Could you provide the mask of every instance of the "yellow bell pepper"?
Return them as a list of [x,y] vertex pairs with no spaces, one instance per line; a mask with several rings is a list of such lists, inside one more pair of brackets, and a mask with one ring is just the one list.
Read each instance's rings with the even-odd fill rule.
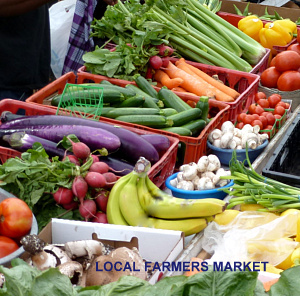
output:
[[257,16],[253,15],[249,15],[249,16],[242,18],[238,23],[238,29],[245,33],[247,35],[259,42],[259,33],[260,31],[263,27],[263,23]]
[[[279,20],[274,22],[266,23],[264,27],[264,28],[261,29],[259,33],[259,39],[262,46],[266,48],[269,48],[274,56],[277,52],[273,48],[273,46],[284,46],[290,42],[293,38],[293,29],[289,21],[287,20]],[[283,21],[284,22],[279,22],[279,21]]]

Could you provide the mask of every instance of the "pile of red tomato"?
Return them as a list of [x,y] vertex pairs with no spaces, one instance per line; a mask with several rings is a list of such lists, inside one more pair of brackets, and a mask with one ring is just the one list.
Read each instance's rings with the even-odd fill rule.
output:
[[17,250],[20,246],[19,242],[22,237],[30,232],[32,224],[33,215],[31,210],[25,202],[18,198],[8,198],[3,200],[0,204],[0,259],[12,253]]
[[278,54],[271,60],[270,67],[263,71],[260,78],[260,81],[263,86],[270,88],[276,88],[281,91],[292,91],[300,89],[300,44],[293,44],[288,47],[286,51],[281,52]]
[[[240,113],[237,118],[237,122],[236,127],[241,129],[245,124],[251,124],[252,126],[259,125],[261,130],[272,130],[277,118],[279,121],[290,106],[289,104],[282,101],[281,95],[277,94],[273,94],[268,97],[262,92],[258,92],[255,96],[255,103],[251,104],[248,109],[248,113]],[[264,110],[269,108],[273,110]]]

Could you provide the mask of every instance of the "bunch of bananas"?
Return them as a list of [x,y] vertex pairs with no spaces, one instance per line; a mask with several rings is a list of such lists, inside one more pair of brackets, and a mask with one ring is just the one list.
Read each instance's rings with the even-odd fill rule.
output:
[[213,216],[224,211],[226,206],[224,201],[217,199],[210,198],[204,199],[182,199],[170,196],[165,192],[161,190],[148,178],[147,173],[150,168],[150,162],[141,156],[136,164],[134,170],[127,175],[120,178],[114,185],[110,193],[107,208],[107,216],[109,224],[111,224],[150,227],[159,229],[176,230],[184,232],[186,236],[194,234],[199,232],[207,226],[208,222],[213,220]]

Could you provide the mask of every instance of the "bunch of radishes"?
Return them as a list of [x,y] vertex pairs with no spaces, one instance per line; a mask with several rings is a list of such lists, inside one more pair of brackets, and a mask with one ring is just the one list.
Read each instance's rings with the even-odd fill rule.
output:
[[74,155],[68,155],[64,158],[67,158],[76,165],[75,173],[76,175],[72,183],[71,189],[60,187],[53,195],[55,202],[68,210],[72,210],[79,207],[79,213],[85,220],[94,222],[107,223],[106,213],[106,209],[110,190],[114,183],[118,180],[118,176],[113,173],[112,171],[116,172],[105,163],[100,161],[98,156],[92,155],[89,147],[85,144],[81,142],[74,142],[69,139],[72,145],[72,150]]
[[158,54],[154,56],[151,56],[149,60],[149,64],[146,75],[146,78],[151,79],[152,79],[152,77],[155,72],[154,70],[157,70],[161,68],[162,67],[167,67],[170,59],[169,57],[174,53],[174,49],[173,48],[169,46],[164,44],[161,44],[156,46],[157,50],[158,48]]

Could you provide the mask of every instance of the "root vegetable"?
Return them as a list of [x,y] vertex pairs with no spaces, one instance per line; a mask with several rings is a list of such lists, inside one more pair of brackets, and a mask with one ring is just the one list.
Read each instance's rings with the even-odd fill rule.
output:
[[84,160],[85,159],[89,156],[91,152],[89,147],[84,143],[80,142],[75,142],[68,138],[72,145],[72,150],[75,156],[80,159]]
[[85,219],[87,222],[89,218],[95,217],[96,211],[97,213],[97,208],[96,204],[94,200],[84,200],[83,203],[80,204],[79,208],[79,212],[82,217],[85,218]]
[[97,195],[95,199],[95,201],[98,207],[101,211],[106,213],[107,206],[109,195],[109,191],[102,189]]
[[79,205],[79,203],[75,201],[73,201],[67,204],[64,204],[62,205],[64,209],[69,210],[77,209]]
[[72,190],[68,189],[69,188],[60,187],[53,195],[53,197],[57,204],[58,204],[62,205],[71,203],[73,200],[74,195],[73,194]]
[[112,188],[115,183],[117,182],[118,178],[115,174],[111,172],[106,172],[108,173],[104,173],[103,176],[104,177],[106,182],[105,187],[108,188]]
[[80,162],[78,158],[74,155],[67,155],[63,160],[67,158],[71,161],[70,162],[74,163],[76,165],[80,166]]
[[101,174],[105,173],[109,171],[109,166],[104,162],[98,161],[100,162],[96,162],[91,165],[89,169],[90,172],[96,172]]
[[93,188],[102,188],[106,186],[106,181],[104,175],[100,173],[96,172],[88,172],[85,177],[84,179],[88,185],[89,186]]
[[88,185],[84,178],[81,176],[76,176],[72,184],[72,190],[75,196],[78,197],[79,200],[82,205],[82,203],[88,191]]
[[174,49],[171,47],[164,44],[161,44],[156,46],[159,51],[158,55],[162,56],[163,57],[171,56],[174,52]]
[[162,66],[162,61],[161,57],[157,56],[151,56],[149,60],[149,63],[152,68],[156,70],[160,69]]
[[101,212],[97,212],[95,216],[92,220],[92,222],[98,223],[102,223],[106,224],[108,223],[107,216],[106,214]]
[[206,156],[202,156],[198,161],[197,166],[198,172],[203,173],[201,172],[205,172],[209,163],[208,157]]
[[216,155],[212,154],[210,154],[209,156],[208,154],[208,159],[209,163],[207,167],[207,171],[211,171],[212,172],[218,170],[221,166],[220,160],[219,159]]
[[91,156],[93,159],[93,163],[99,162],[99,157],[95,155],[91,155]]

